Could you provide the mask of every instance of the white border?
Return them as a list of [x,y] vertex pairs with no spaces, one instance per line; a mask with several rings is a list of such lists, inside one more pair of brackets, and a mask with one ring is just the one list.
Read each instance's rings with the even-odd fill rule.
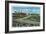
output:
[[[29,4],[19,4],[13,3],[9,3],[9,31],[14,31],[25,30],[34,30],[39,29],[43,29],[43,5],[39,5]],[[36,7],[40,7],[40,26],[38,27],[12,27],[12,15],[11,8],[12,4],[14,6],[31,6]]]

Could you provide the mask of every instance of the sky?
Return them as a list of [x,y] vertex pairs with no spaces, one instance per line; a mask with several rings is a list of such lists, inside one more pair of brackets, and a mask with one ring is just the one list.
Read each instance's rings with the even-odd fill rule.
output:
[[28,13],[33,13],[40,14],[40,7],[30,7],[24,6],[26,7],[21,6],[17,7],[16,6],[12,6],[11,10],[12,8],[12,12],[13,14],[16,10],[16,12]]

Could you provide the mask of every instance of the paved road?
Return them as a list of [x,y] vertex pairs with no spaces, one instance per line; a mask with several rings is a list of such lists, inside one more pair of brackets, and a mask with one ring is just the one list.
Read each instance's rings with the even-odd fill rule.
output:
[[39,24],[41,22],[37,22],[28,20],[17,19],[19,20],[13,20],[18,22],[21,23],[26,23],[35,24]]
[[24,18],[14,19],[13,20],[13,25],[15,28],[15,26],[17,27],[22,26],[26,26],[24,27],[29,26],[39,26],[40,24],[40,22],[33,21],[29,20],[23,20],[29,18],[31,15],[25,17]]
[[18,22],[21,23],[26,23],[35,24],[39,24],[41,22],[37,22],[29,20],[23,20],[29,18],[31,15],[28,16],[23,18],[15,19],[13,20]]

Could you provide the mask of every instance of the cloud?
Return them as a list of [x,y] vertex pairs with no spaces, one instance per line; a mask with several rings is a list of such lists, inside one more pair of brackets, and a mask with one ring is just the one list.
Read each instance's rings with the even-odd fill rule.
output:
[[14,11],[18,12],[29,13],[38,13],[39,15],[40,11],[40,7],[17,7],[13,6],[12,8],[12,12],[16,12]]

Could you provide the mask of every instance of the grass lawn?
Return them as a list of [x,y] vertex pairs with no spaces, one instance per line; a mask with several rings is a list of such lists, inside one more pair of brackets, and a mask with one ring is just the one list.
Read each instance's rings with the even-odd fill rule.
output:
[[31,15],[30,17],[25,20],[28,20],[40,22],[40,16],[38,15]]

